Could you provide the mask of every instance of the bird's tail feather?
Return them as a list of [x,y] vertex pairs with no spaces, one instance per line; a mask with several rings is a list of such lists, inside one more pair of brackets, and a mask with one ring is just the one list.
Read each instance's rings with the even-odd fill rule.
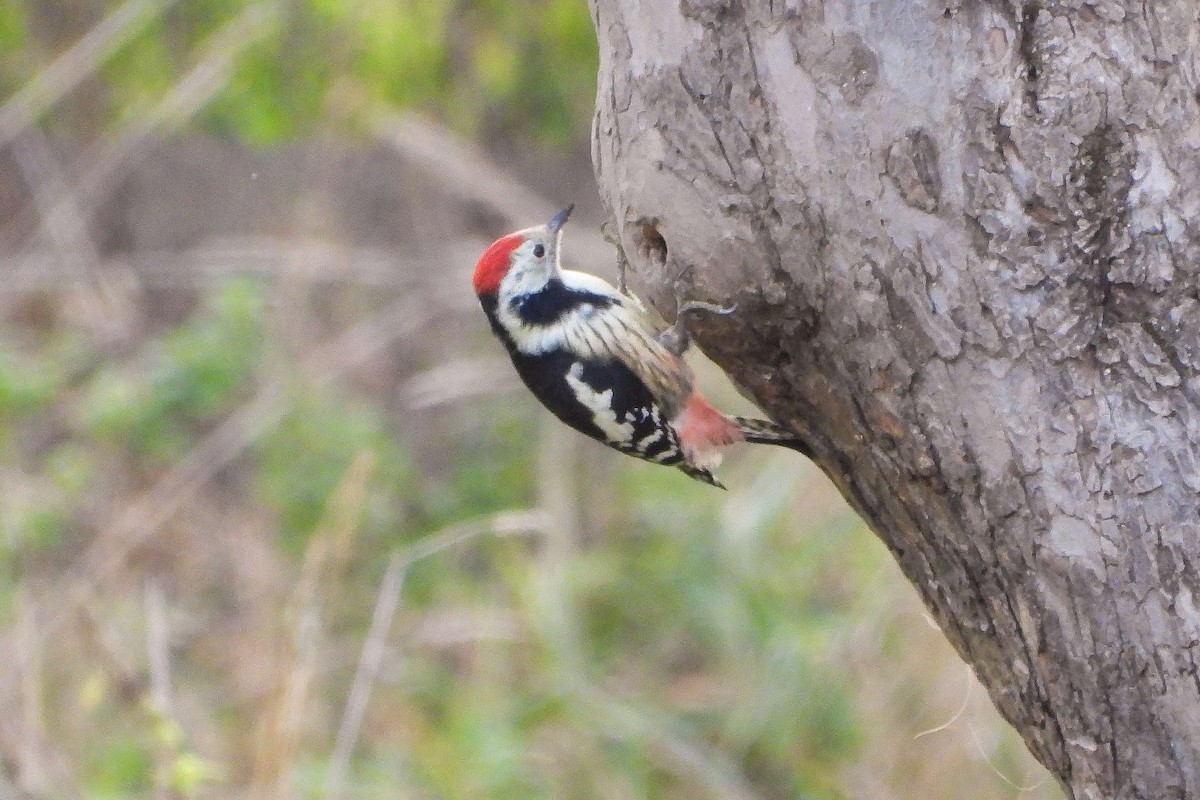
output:
[[677,465],[679,469],[689,476],[695,479],[721,489],[726,488],[713,474],[709,469],[691,464],[686,462],[683,462]]
[[808,444],[794,432],[772,421],[734,416],[734,420],[741,430],[746,442],[777,445],[798,451],[807,457],[812,458],[812,451]]

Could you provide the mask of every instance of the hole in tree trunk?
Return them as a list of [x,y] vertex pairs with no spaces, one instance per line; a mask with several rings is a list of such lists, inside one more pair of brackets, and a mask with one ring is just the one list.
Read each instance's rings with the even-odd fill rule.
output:
[[658,229],[656,220],[640,220],[635,230],[634,238],[638,248],[644,257],[658,265],[666,264],[668,250],[665,240]]

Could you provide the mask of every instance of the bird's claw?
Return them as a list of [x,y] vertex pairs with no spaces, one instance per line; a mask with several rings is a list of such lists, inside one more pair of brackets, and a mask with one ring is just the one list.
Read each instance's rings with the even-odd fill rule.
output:
[[738,307],[737,303],[727,306],[723,306],[703,301],[691,300],[683,303],[677,308],[677,315],[681,315],[695,311],[704,311],[722,316],[734,313]]
[[737,303],[725,306],[703,301],[682,299],[691,285],[690,276],[692,269],[690,265],[684,267],[676,278],[674,284],[677,306],[675,323],[658,335],[658,341],[670,352],[677,356],[682,355],[690,345],[690,336],[686,327],[686,314],[697,311],[703,311],[719,315],[728,315],[737,310]]

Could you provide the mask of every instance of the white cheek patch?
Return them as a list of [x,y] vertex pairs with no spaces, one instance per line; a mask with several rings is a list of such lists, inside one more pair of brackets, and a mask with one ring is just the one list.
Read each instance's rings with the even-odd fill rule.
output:
[[552,275],[552,265],[536,261],[531,263],[521,261],[506,273],[500,282],[499,293],[501,297],[513,297],[534,292],[543,287]]
[[592,413],[592,421],[610,442],[629,442],[634,434],[634,425],[630,422],[618,419],[615,411],[612,407],[613,389],[599,391],[582,380],[583,365],[576,361],[568,372],[566,379],[578,400]]

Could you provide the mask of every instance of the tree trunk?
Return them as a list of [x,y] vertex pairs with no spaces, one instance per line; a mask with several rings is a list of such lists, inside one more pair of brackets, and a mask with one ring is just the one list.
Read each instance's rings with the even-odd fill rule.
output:
[[808,435],[821,465],[888,546],[998,707],[1073,798],[1200,798],[1200,473],[1196,456],[1200,433],[1200,22],[1196,1],[806,0],[592,0],[602,57],[593,143],[597,178],[631,264],[630,285],[672,317],[671,278],[690,265],[694,298],[739,304],[731,317],[697,315],[692,328],[701,347],[779,420]]

